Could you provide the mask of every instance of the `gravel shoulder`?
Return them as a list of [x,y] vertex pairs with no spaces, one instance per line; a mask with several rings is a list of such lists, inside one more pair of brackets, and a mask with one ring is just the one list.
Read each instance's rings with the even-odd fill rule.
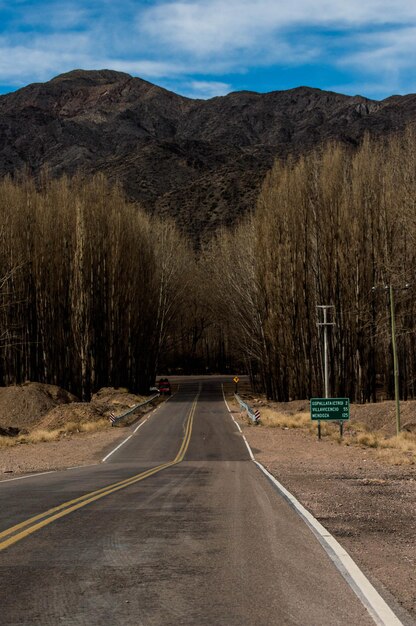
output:
[[3,480],[29,473],[60,469],[81,465],[87,465],[100,462],[108,451],[128,435],[127,430],[123,428],[115,428],[92,433],[77,433],[56,441],[17,445],[0,449],[0,480]]
[[387,600],[392,596],[405,611],[403,622],[416,624],[416,469],[415,465],[397,467],[385,464],[378,459],[374,450],[355,446],[344,446],[332,440],[319,440],[306,431],[258,426],[250,426],[240,419],[240,423],[256,458],[335,536]]

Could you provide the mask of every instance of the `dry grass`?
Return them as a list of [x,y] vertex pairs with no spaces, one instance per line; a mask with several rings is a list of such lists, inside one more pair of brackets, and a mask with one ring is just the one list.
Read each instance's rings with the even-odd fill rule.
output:
[[10,437],[0,436],[0,448],[3,447],[9,447],[15,445],[16,441],[16,438]]
[[261,413],[261,424],[267,427],[290,428],[308,428],[310,424],[310,413],[302,412],[292,415],[266,408],[262,408]]
[[[416,433],[408,432],[401,432],[399,436],[392,436],[386,433],[384,422],[380,419],[380,428],[376,427],[377,421],[374,406],[372,404],[370,424],[365,422],[365,410],[360,406],[360,419],[344,422],[344,437],[340,437],[339,427],[337,423],[321,421],[321,434],[322,438],[332,439],[340,444],[348,446],[352,445],[364,448],[371,448],[377,451],[377,457],[391,465],[411,465],[416,464]],[[260,407],[261,417],[260,425],[267,428],[300,429],[317,435],[317,424],[311,421],[309,411],[305,410],[305,404],[282,403],[274,405],[264,405]],[[382,419],[383,417],[383,406],[377,407]],[[230,400],[233,410],[237,409],[232,398]],[[247,417],[247,423],[252,423]]]
[[88,433],[100,431],[107,429],[110,427],[110,422],[106,419],[102,419],[95,421],[91,422],[87,422],[80,424],[80,431]]
[[33,443],[54,441],[58,440],[60,436],[60,432],[55,430],[49,431],[41,429],[33,430],[29,435],[23,435],[18,437],[18,443]]
[[398,435],[385,440],[383,443],[383,447],[388,448],[393,448],[401,450],[403,452],[416,454],[416,435],[412,433],[402,432]]
[[380,438],[378,434],[374,433],[363,432],[358,434],[353,438],[352,442],[364,447],[377,448],[380,446]]
[[388,463],[390,465],[400,466],[407,465],[414,465],[416,461],[416,457],[405,454],[399,450],[389,449],[382,449],[377,452],[377,457],[381,460]]
[[59,429],[48,430],[44,429],[36,429],[27,434],[23,434],[16,437],[0,437],[0,447],[8,447],[20,444],[34,443],[56,441],[62,438],[78,433],[91,433],[101,431],[109,428],[110,424],[108,420],[104,419],[85,422],[83,423],[69,422]]

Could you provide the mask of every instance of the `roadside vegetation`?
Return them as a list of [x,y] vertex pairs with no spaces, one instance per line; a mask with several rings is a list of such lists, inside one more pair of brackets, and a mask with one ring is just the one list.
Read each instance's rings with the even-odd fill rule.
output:
[[[404,430],[398,435],[393,435],[394,427],[394,417],[390,415],[392,408],[392,403],[382,402],[375,405],[351,406],[351,421],[345,422],[343,435],[341,439],[338,424],[331,422],[321,422],[321,435],[323,440],[331,440],[343,445],[349,446],[354,445],[375,450],[379,459],[393,465],[416,465],[416,421],[414,420],[406,425]],[[298,429],[315,438],[317,437],[317,423],[311,421],[308,403],[291,402],[287,403],[280,403],[276,406],[264,400],[261,404],[261,415],[260,428]],[[402,409],[405,415],[413,415],[416,407],[414,402],[403,403]],[[239,407],[235,401],[228,399],[235,411],[239,412]],[[246,420],[247,425],[252,426],[252,422],[242,412],[241,417]],[[255,403],[251,406],[260,406]]]
[[41,442],[47,442],[56,441],[68,436],[80,433],[90,433],[97,432],[108,429],[111,425],[107,418],[95,421],[78,423],[72,422],[67,423],[58,429],[34,429],[33,431],[13,437],[0,436],[0,448],[9,447],[22,444],[35,444]]

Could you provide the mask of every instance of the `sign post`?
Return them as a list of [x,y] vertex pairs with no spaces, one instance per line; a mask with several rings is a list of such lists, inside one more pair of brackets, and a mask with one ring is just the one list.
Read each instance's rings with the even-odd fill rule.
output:
[[234,384],[235,382],[235,393],[238,394],[238,386],[239,380],[240,380],[238,376],[236,376],[233,379]]
[[343,422],[350,419],[350,402],[349,398],[312,398],[310,401],[311,421],[318,421],[318,429],[321,421],[338,421],[340,426],[340,435],[342,438],[343,432]]

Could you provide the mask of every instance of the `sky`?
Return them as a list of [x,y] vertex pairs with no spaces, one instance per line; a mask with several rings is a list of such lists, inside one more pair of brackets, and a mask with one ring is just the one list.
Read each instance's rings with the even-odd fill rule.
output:
[[30,83],[47,81],[59,74],[75,69],[114,69],[140,77],[188,97],[208,98],[239,90],[266,92],[305,85],[352,95],[359,94],[377,100],[393,95],[416,92],[416,0],[179,0],[0,0],[0,94],[16,90]]

